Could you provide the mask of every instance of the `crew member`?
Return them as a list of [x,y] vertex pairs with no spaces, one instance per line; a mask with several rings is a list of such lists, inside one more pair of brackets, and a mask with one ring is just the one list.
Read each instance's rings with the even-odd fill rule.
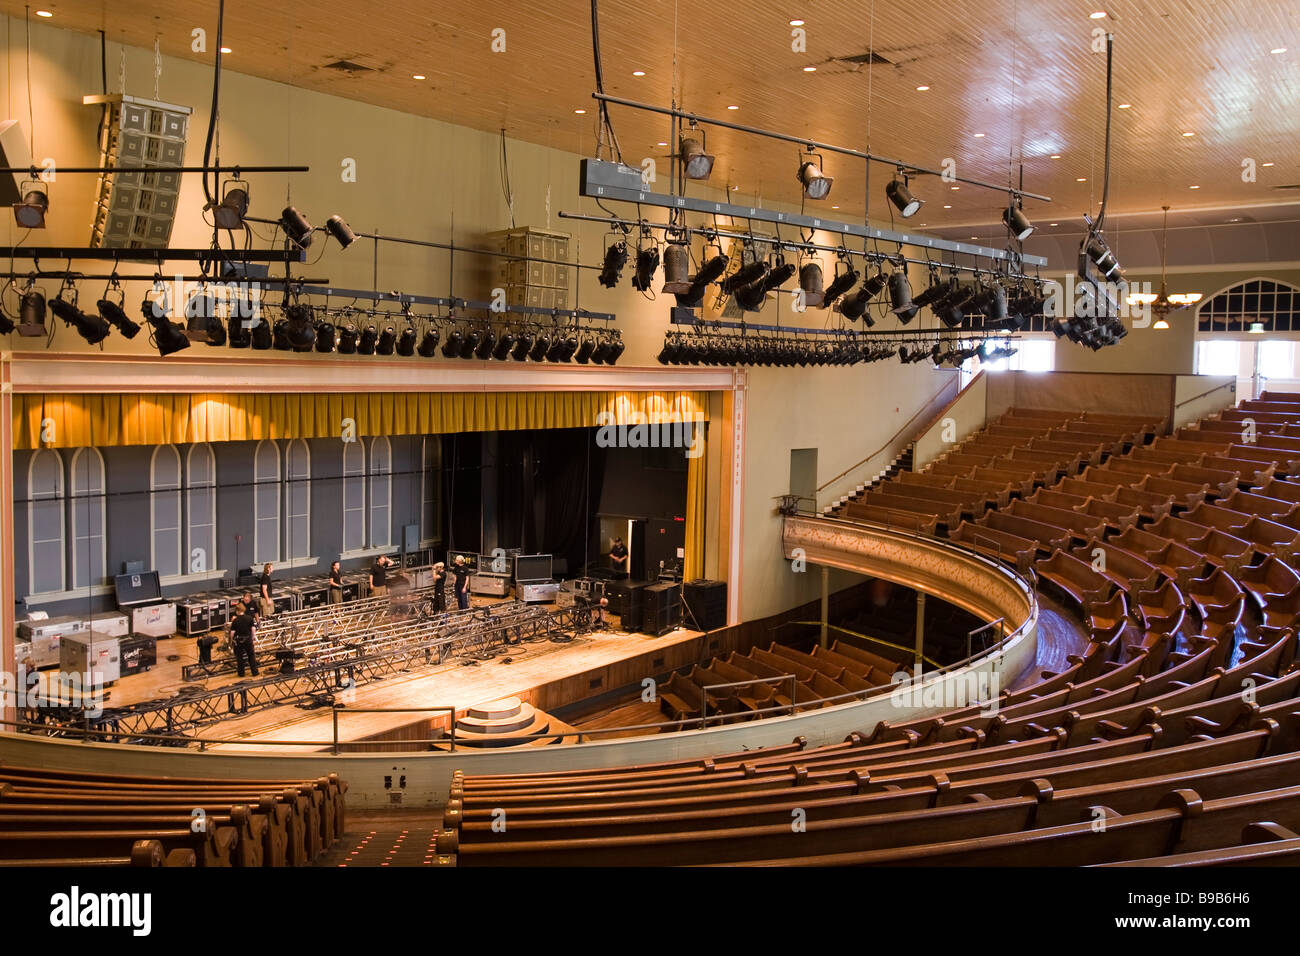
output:
[[629,552],[621,537],[616,537],[611,545],[610,554],[611,565],[614,579],[628,578],[628,564]]
[[250,669],[253,676],[258,676],[259,672],[255,656],[254,642],[257,624],[251,613],[243,612],[231,623],[231,643],[236,663],[238,677],[244,677],[246,667]]
[[388,594],[387,573],[387,568],[394,563],[385,554],[376,557],[370,570],[370,590],[372,596],[384,596]]
[[274,613],[272,571],[274,566],[270,563],[266,563],[260,581],[260,599],[262,616],[271,617]]
[[444,562],[436,562],[433,567],[433,612],[438,613],[446,612],[446,603],[445,588],[448,576]]
[[242,613],[246,613],[250,614],[254,617],[255,621],[260,620],[261,614],[261,609],[259,603],[255,602],[250,592],[245,592],[239,604],[237,604],[233,610],[232,621]]
[[328,582],[328,604],[341,604],[343,601],[343,584],[341,576],[340,561],[334,561],[330,568]]
[[466,565],[463,555],[457,555],[453,563],[452,572],[458,609],[465,610],[470,606],[469,593],[469,569]]

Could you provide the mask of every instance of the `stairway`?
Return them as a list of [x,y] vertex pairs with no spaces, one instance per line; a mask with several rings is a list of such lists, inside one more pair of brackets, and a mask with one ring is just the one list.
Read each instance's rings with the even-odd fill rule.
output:
[[892,478],[902,471],[913,471],[914,453],[914,442],[908,444],[895,460],[884,470],[873,477],[870,481],[858,485],[852,493],[842,497],[832,504],[827,506],[823,510],[824,515],[834,515],[839,513],[847,502],[860,499],[866,492],[876,489],[884,482]]

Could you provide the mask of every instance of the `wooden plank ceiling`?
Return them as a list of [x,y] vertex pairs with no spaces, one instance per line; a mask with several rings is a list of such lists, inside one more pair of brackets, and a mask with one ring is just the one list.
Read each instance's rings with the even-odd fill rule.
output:
[[[1285,0],[1032,0],[748,0],[740,5],[698,0],[601,0],[600,25],[606,91],[659,105],[674,99],[694,112],[936,166],[951,157],[960,174],[1006,183],[1022,159],[1026,188],[1053,196],[1053,204],[1028,203],[1032,220],[1075,221],[1101,199],[1105,56],[1093,50],[1095,28],[1116,34],[1115,103],[1114,152],[1110,201],[1113,214],[1202,207],[1234,208],[1294,200],[1300,172],[1294,148],[1300,121],[1300,7]],[[229,1],[226,5],[226,68],[302,87],[589,154],[595,149],[594,76],[588,3],[578,0],[525,4],[512,0],[388,0],[382,6],[351,0]],[[165,55],[210,60],[190,51],[191,29],[203,25],[214,36],[216,3],[206,0],[46,0],[49,23],[148,48],[158,34]],[[709,151],[719,156],[713,178],[736,186],[736,196],[797,200],[797,147],[719,129],[708,136]],[[913,188],[927,203],[911,224],[938,229],[995,221],[1005,198],[998,193],[921,178]],[[625,162],[664,154],[667,118],[614,107],[613,118]],[[826,170],[838,180],[823,211],[857,219],[864,208],[861,162],[827,154]],[[871,210],[883,216],[886,166],[872,169]],[[793,19],[804,20],[806,52],[793,51]],[[1243,182],[1242,161],[1256,160],[1257,182]],[[0,0],[0,9],[22,18],[23,3]],[[505,30],[505,52],[491,52],[495,29]],[[886,62],[862,63],[871,51]]]

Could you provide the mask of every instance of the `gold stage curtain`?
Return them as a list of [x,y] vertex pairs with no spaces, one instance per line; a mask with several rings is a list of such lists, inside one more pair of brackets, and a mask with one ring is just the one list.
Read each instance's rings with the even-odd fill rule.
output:
[[708,421],[707,392],[602,391],[598,392],[544,392],[253,394],[88,394],[15,395],[13,409],[14,449],[21,450],[255,440],[339,437],[345,419],[351,419],[360,437],[597,426],[599,412],[612,413],[614,424],[633,424],[641,414],[652,424],[678,417]]
[[685,518],[685,558],[683,564],[683,581],[690,581],[704,577],[705,541],[705,532],[707,500],[706,493],[707,460],[702,439],[699,457],[688,458],[686,511]]

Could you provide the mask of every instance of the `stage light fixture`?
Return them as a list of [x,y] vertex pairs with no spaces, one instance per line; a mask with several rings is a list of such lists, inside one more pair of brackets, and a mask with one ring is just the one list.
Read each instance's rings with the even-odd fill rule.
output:
[[560,362],[564,353],[566,345],[566,340],[562,337],[557,337],[550,346],[545,355],[545,359],[549,362],[556,363]]
[[611,244],[606,251],[602,268],[598,276],[599,283],[606,288],[612,288],[616,286],[621,276],[622,269],[626,266],[628,255],[626,241],[620,240]]
[[1004,210],[1002,216],[1003,221],[1017,241],[1022,242],[1032,234],[1034,227],[1027,218],[1021,208],[1013,203]]
[[526,361],[530,351],[532,349],[534,340],[532,334],[526,333],[519,333],[511,353],[511,358],[516,361]]
[[515,343],[515,335],[509,331],[505,331],[498,339],[492,353],[492,358],[499,361],[507,360]]
[[671,242],[665,247],[664,264],[665,281],[661,291],[665,293],[682,294],[688,293],[691,287],[690,270],[690,255],[688,245],[680,242]]
[[799,283],[805,307],[821,307],[825,292],[823,287],[824,279],[823,272],[820,264],[814,261],[804,263],[799,269]]
[[709,284],[720,278],[725,271],[729,260],[726,255],[718,254],[704,263],[695,277],[691,282],[686,293],[677,296],[678,306],[695,308],[702,304],[704,294]]
[[823,200],[828,196],[834,179],[825,175],[822,169],[823,162],[821,156],[810,151],[809,155],[817,157],[815,161],[810,158],[802,161],[797,171],[797,181],[802,185],[804,197],[814,200]]
[[845,271],[836,273],[830,284],[825,288],[819,308],[825,309],[834,304],[839,298],[856,284],[859,278],[859,274],[851,264],[845,263],[846,267]]
[[607,358],[612,344],[610,340],[602,336],[591,353],[590,359],[593,364],[605,364]]
[[220,327],[219,306],[215,296],[204,287],[200,287],[190,297],[186,303],[184,313],[186,320],[186,335],[192,342],[207,343],[209,338],[209,331],[213,322]]
[[769,268],[766,260],[758,260],[742,266],[735,272],[725,277],[720,284],[722,291],[727,294],[733,294],[738,290],[757,281],[765,276]]
[[312,239],[313,227],[303,214],[294,207],[290,206],[283,209],[280,223],[289,239],[301,249],[306,249],[311,245]]
[[1094,235],[1084,241],[1084,253],[1109,282],[1119,285],[1126,285],[1123,271],[1113,253],[1099,235]]
[[396,334],[395,330],[391,325],[383,329],[378,338],[376,343],[375,350],[376,354],[382,356],[391,356],[395,353],[396,339]]
[[397,355],[404,357],[412,357],[415,353],[417,341],[417,334],[413,327],[408,326],[399,335],[395,350]]
[[464,337],[462,332],[457,329],[453,329],[447,337],[442,347],[442,353],[444,357],[451,358],[455,358],[459,356],[463,342]]
[[481,335],[481,339],[475,350],[476,357],[482,360],[486,360],[490,358],[496,345],[496,334],[490,329],[485,329]]
[[615,339],[610,345],[609,350],[604,360],[605,364],[613,366],[617,362],[625,350],[626,346],[621,337]]
[[425,332],[417,348],[418,354],[424,358],[434,358],[436,355],[440,334],[437,329],[431,329]]
[[357,329],[350,323],[346,323],[338,328],[338,353],[351,355],[356,354],[359,343],[359,335]]
[[92,345],[99,344],[110,334],[110,325],[99,315],[89,315],[78,308],[74,301],[70,302],[64,299],[60,295],[49,302],[49,309],[68,326],[72,326],[87,343]]
[[334,352],[336,345],[336,328],[331,323],[322,320],[316,324],[315,350],[320,353],[327,354]]
[[375,354],[378,341],[378,331],[374,325],[368,325],[359,335],[357,350],[358,354],[369,356]]
[[532,347],[528,357],[535,362],[543,361],[549,352],[551,345],[551,340],[549,336],[542,334],[537,336]]
[[685,138],[681,140],[678,156],[683,165],[684,173],[687,179],[699,181],[707,180],[710,176],[715,160],[714,156],[705,152],[704,132],[700,130],[701,139]]
[[213,202],[207,205],[206,209],[212,212],[214,227],[218,229],[233,230],[242,228],[250,205],[250,199],[247,187],[237,180],[232,180],[233,185],[228,184],[223,196],[219,202]]
[[863,318],[870,303],[881,291],[887,283],[888,279],[882,271],[878,271],[875,275],[867,278],[860,289],[852,296],[847,297],[841,304],[839,308],[840,313],[850,320],[855,320]]
[[474,330],[470,330],[465,333],[457,356],[462,359],[469,359],[473,357],[482,339],[482,334]]
[[167,307],[165,295],[160,299],[155,299],[152,292],[146,295],[141,305],[141,314],[152,328],[154,343],[160,354],[164,357],[190,347],[190,341],[185,334],[183,327],[170,321],[166,316]]
[[657,246],[653,245],[649,247],[638,250],[635,266],[635,274],[632,280],[633,287],[639,291],[645,292],[650,290],[654,275],[660,264],[660,254]]
[[572,359],[580,364],[587,364],[591,358],[596,346],[594,341],[589,337],[584,336],[581,341]]
[[22,183],[19,188],[22,199],[12,206],[16,222],[19,228],[29,229],[38,228],[45,228],[49,204],[48,194],[42,182],[33,180]]
[[342,249],[348,248],[357,238],[345,220],[336,214],[328,218],[325,224],[325,229],[330,236],[334,237]]
[[919,310],[912,302],[910,283],[903,265],[893,271],[889,278],[889,293],[892,313],[904,324],[910,321]]
[[273,346],[273,332],[268,320],[265,316],[260,316],[250,330],[250,340],[251,348],[255,350],[270,350]]
[[886,186],[886,195],[890,202],[896,207],[903,218],[910,218],[919,210],[923,202],[912,195],[905,181],[894,179]]
[[766,292],[762,279],[761,279],[737,289],[733,296],[733,300],[742,311],[757,312],[761,309],[766,299]]
[[132,339],[139,333],[141,326],[129,318],[122,307],[122,303],[117,303],[105,298],[97,301],[97,308],[101,317],[112,326],[126,339]]
[[12,320],[3,310],[2,306],[0,306],[0,335],[6,335],[11,333],[15,330],[16,326]]
[[295,303],[285,307],[285,334],[291,350],[297,352],[310,352],[315,344],[316,331],[314,311],[310,305],[305,303]]

